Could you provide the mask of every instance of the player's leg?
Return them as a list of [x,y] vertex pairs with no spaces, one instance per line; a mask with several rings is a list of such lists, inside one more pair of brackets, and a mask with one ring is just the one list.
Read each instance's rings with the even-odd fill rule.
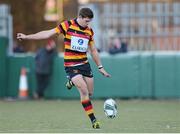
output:
[[93,95],[94,87],[94,81],[93,77],[84,77],[85,80],[88,88],[89,96],[92,96]]
[[81,100],[84,100],[89,99],[87,86],[85,81],[84,80],[82,75],[79,74],[75,76],[71,79],[74,84],[77,88],[80,94]]
[[[84,77],[84,79],[86,82],[88,88],[89,96],[92,96],[93,95],[94,87],[94,81],[93,77]],[[100,128],[100,124],[96,119],[93,123],[93,128]]]
[[81,100],[82,105],[85,111],[89,117],[92,123],[94,129],[95,128],[100,128],[99,123],[99,121],[98,123],[94,114],[93,107],[91,101],[89,97],[89,93],[87,84],[85,80],[84,81],[82,74],[81,76],[80,74],[75,76],[71,79],[74,84],[77,88],[80,94]]

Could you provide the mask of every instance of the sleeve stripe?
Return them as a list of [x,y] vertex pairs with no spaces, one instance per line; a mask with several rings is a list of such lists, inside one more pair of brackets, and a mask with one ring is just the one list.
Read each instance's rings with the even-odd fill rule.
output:
[[69,26],[68,21],[65,21],[65,23],[66,31],[67,31]]
[[66,27],[65,23],[62,23],[61,25],[63,30],[66,31],[67,31],[67,27]]
[[58,26],[60,27],[62,33],[65,35],[65,31],[62,26],[63,25]]

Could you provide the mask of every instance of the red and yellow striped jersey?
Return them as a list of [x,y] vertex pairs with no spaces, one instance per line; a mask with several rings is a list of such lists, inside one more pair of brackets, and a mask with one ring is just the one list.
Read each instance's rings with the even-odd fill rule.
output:
[[56,33],[60,34],[61,32],[64,36],[64,45],[65,49],[64,56],[64,66],[74,66],[81,65],[87,63],[88,63],[87,54],[87,50],[89,45],[93,45],[94,43],[93,36],[94,34],[92,29],[88,27],[84,28],[77,23],[77,19],[71,19],[73,20],[65,21],[64,21],[58,25],[55,29],[56,29]]

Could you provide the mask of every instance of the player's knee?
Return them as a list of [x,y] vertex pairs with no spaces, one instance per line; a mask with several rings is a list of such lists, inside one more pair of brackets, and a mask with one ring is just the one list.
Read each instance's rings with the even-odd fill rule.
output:
[[83,96],[87,96],[88,95],[88,91],[86,86],[85,86],[80,85],[76,87],[79,89],[81,95]]
[[87,86],[83,85],[78,84],[78,85],[75,86],[80,90],[83,90],[87,88],[85,87]]

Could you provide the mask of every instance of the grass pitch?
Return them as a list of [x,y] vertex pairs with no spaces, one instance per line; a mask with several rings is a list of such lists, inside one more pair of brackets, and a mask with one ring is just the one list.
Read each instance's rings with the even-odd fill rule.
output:
[[116,100],[118,108],[118,116],[114,119],[110,119],[106,118],[103,109],[103,104],[104,100],[93,100],[94,108],[96,115],[99,120],[101,124],[101,129],[97,130],[93,129],[88,118],[83,110],[79,100],[53,100],[31,101],[8,101],[0,100],[0,132],[7,133],[15,132],[18,133],[24,132],[27,133],[55,133],[94,133],[139,133],[141,132],[146,133],[153,133],[151,132],[160,133],[175,133],[180,132],[180,100]]

